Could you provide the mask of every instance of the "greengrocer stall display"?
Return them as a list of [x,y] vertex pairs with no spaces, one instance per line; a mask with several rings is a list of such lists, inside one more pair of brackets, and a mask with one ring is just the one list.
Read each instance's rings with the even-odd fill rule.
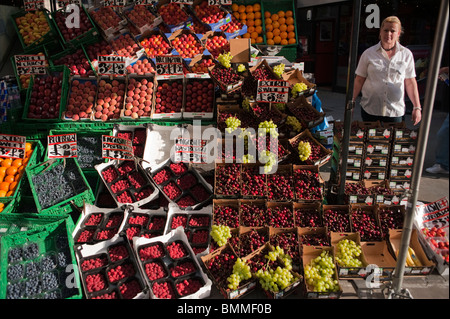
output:
[[[403,123],[386,126],[355,121],[352,126],[347,176],[339,176],[342,151],[343,123],[332,123],[333,144],[317,138],[316,128],[325,122],[326,114],[310,101],[318,88],[290,63],[296,61],[298,40],[295,1],[242,0],[216,4],[201,0],[180,3],[167,0],[149,3],[108,6],[83,6],[80,31],[70,33],[62,22],[65,12],[41,10],[16,13],[12,18],[24,52],[10,59],[14,72],[5,89],[2,81],[0,124],[0,237],[1,243],[0,298],[168,299],[239,298],[254,294],[271,299],[290,298],[341,298],[340,280],[366,277],[368,264],[380,264],[384,277],[392,276],[405,213],[405,195],[410,182],[418,131],[408,130]],[[406,276],[448,271],[448,233],[418,217]],[[333,192],[321,175],[324,165],[331,163],[331,181],[346,181],[346,204],[334,205]],[[77,288],[67,289],[62,283],[62,258],[76,269]],[[20,211],[23,203],[35,205],[35,213]],[[284,57],[289,63],[275,62],[266,52]],[[27,26],[34,18],[36,31],[27,35]],[[439,201],[423,208],[434,211]],[[21,104],[10,106],[17,98],[19,91]],[[36,264],[47,267],[37,272]]]

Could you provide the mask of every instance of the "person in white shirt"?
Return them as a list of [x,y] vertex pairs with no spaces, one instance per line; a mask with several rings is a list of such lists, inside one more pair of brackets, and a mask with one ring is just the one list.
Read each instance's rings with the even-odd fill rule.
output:
[[402,33],[402,28],[400,20],[394,16],[385,18],[380,28],[380,42],[364,51],[360,58],[355,74],[354,88],[353,93],[353,102],[361,92],[362,96],[360,101],[361,107],[361,116],[363,121],[402,122],[405,114],[405,104],[404,97],[406,92],[413,105],[412,120],[415,126],[421,121],[421,107],[416,78],[414,57],[411,51],[399,43],[399,39]]

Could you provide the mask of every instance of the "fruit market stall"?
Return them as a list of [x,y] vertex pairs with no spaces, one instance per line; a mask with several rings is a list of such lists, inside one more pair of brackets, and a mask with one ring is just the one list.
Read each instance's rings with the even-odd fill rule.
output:
[[[395,268],[399,234],[402,230],[405,199],[417,134],[400,125],[383,127],[378,123],[353,123],[348,176],[339,176],[342,126],[338,121],[323,129],[316,128],[326,121],[326,114],[311,103],[317,87],[294,65],[297,39],[294,1],[243,1],[112,1],[97,5],[80,7],[80,26],[71,32],[63,20],[68,17],[61,7],[53,13],[44,8],[24,9],[11,17],[23,50],[9,58],[15,72],[1,81],[0,174],[0,297],[7,298],[164,299],[243,298],[255,296],[271,299],[292,298],[341,298],[341,280],[370,277],[373,270],[368,265],[378,265],[384,270],[377,275],[389,278]],[[413,276],[448,270],[448,227],[431,226],[418,217],[417,236],[413,237],[405,275]],[[329,185],[339,180],[346,182],[346,204],[336,204]],[[55,274],[69,271],[75,271],[76,287],[65,287],[64,278]],[[441,218],[448,224],[448,203],[443,199]],[[322,177],[325,165],[331,165],[330,182]],[[276,47],[276,57],[261,54],[269,47]]]

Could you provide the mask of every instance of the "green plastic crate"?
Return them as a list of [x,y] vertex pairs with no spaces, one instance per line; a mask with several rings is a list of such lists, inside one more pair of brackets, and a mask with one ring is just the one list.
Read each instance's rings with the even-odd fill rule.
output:
[[[82,294],[80,278],[74,252],[72,248],[74,244],[72,234],[75,225],[70,217],[62,218],[55,220],[51,217],[45,218],[29,218],[21,214],[21,218],[14,219],[11,215],[9,233],[0,238],[0,298],[6,299],[8,295],[8,289],[15,287],[23,287],[18,289],[23,294],[15,294],[13,298],[24,299],[40,299],[49,298],[68,299],[82,299]],[[24,270],[13,278],[7,276],[9,267]],[[32,266],[40,262],[41,267],[34,273],[30,273],[25,270]],[[51,276],[54,280],[54,285],[44,284],[43,278]],[[2,217],[0,223],[8,223]],[[37,286],[41,289],[30,289]],[[42,263],[43,259],[47,262]]]
[[60,9],[51,13],[52,21],[61,41],[65,48],[70,48],[78,46],[89,40],[93,38],[98,38],[100,37],[98,29],[96,25],[86,9],[82,4],[81,8],[87,16],[92,26],[92,28],[81,35],[71,40],[67,41],[63,36],[61,31],[57,25],[55,21],[56,13],[62,12],[63,14],[65,9]]
[[[0,198],[0,203],[2,207],[2,209],[0,212],[0,216],[4,215],[8,215],[10,213],[14,212],[17,205],[17,201],[14,199],[7,199],[4,197],[2,198]],[[0,224],[0,237],[2,233],[2,228]]]
[[[262,34],[263,39],[263,43],[256,43],[253,45],[266,45],[267,43],[265,27],[265,22],[264,11],[265,13],[264,5],[262,1],[248,0],[242,0],[240,1],[233,1],[233,4],[244,5],[248,6],[246,5],[260,4],[261,10],[261,15],[262,25],[261,25],[263,29]],[[230,10],[231,12],[231,7]]]
[[26,121],[30,121],[34,122],[41,123],[57,122],[61,120],[61,116],[67,101],[69,79],[70,75],[70,71],[68,67],[61,65],[62,66],[48,67],[49,73],[45,76],[49,76],[51,74],[56,74],[63,73],[62,86],[59,114],[57,118],[51,119],[32,119],[27,117],[30,104],[31,95],[34,82],[35,76],[31,77],[31,78],[27,92],[26,100],[24,106],[24,110],[22,120]]
[[[26,173],[36,205],[39,214],[56,215],[64,215],[72,213],[74,209],[80,209],[86,203],[92,204],[95,200],[93,192],[84,174],[75,159],[71,158],[65,159],[57,159],[45,162],[26,168]],[[76,174],[70,183],[68,181],[69,186],[74,194],[72,195],[67,195],[58,202],[59,198],[56,199],[51,205],[43,206],[40,201],[39,195],[36,188],[40,186],[34,184],[33,177],[57,166],[63,167],[65,173],[68,165],[73,169],[72,174]],[[59,189],[55,188],[51,193],[45,195],[50,196],[58,191],[62,192],[67,191],[62,189],[63,185],[58,185]]]
[[[285,11],[290,10],[293,12],[294,25],[294,29],[296,42],[295,44],[281,45],[276,45],[274,46],[285,48],[291,48],[295,47],[295,49],[298,45],[297,21],[296,18],[296,8],[295,1],[291,0],[284,0],[272,1],[262,0],[262,8],[263,6],[265,11],[269,11],[272,14],[276,13],[281,10]],[[264,22],[263,27],[264,33],[266,33],[265,24]],[[283,55],[281,54],[276,54],[279,55]]]
[[[31,143],[34,151],[33,152],[29,160],[28,161],[27,167],[32,166],[39,162],[42,157],[43,151],[43,147],[41,142],[37,140],[28,140],[26,141]],[[24,174],[19,180],[12,196],[4,197],[0,197],[0,200],[8,200],[15,199],[17,198],[22,186],[27,181],[23,181],[26,179],[26,171]]]
[[19,31],[19,28],[16,22],[16,18],[18,18],[26,15],[28,11],[22,10],[12,15],[11,16],[12,23],[17,34],[20,42],[25,53],[36,53],[43,48],[42,47],[43,44],[47,44],[54,43],[56,46],[58,43],[57,33],[54,27],[54,25],[49,16],[49,10],[43,9],[38,11],[43,11],[46,20],[50,27],[50,30],[46,34],[36,41],[30,44],[26,45],[22,36]]

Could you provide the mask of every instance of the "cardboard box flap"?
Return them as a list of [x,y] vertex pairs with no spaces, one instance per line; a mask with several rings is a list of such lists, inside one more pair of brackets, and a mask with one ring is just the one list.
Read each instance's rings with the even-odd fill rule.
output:
[[386,268],[387,267],[391,268],[396,268],[396,261],[389,252],[387,243],[384,241],[380,242],[361,242],[361,245],[364,256],[368,264],[374,264],[380,267]]
[[251,57],[250,52],[251,43],[250,39],[244,39],[246,38],[238,39],[234,38],[236,39],[231,39],[229,40],[230,46],[230,53],[232,57],[231,63],[247,63],[251,61]]

